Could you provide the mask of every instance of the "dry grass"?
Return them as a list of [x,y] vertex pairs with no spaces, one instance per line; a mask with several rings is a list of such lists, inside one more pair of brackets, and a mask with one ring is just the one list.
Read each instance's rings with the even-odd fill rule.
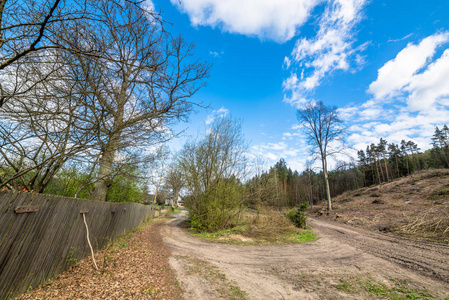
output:
[[442,241],[449,240],[449,170],[428,170],[416,173],[410,176],[375,186],[364,188],[343,194],[334,198],[334,210],[328,214],[318,215],[324,206],[317,206],[309,212],[320,218],[330,219],[375,231],[389,232],[408,236]]
[[408,224],[402,226],[401,230],[406,233],[413,234],[426,234],[430,236],[430,237],[437,236],[449,238],[449,202],[444,205],[440,206],[431,208],[426,210],[417,216],[411,218]]
[[281,236],[288,232],[293,233],[298,233],[302,231],[297,228],[285,217],[285,213],[282,211],[278,211],[268,208],[261,208],[257,214],[245,214],[245,224],[249,225],[249,228],[241,233],[244,236],[259,239],[263,239],[269,241],[273,241],[277,239]]
[[190,233],[196,236],[204,238],[208,240],[231,244],[252,245],[261,244],[265,245],[272,244],[287,244],[308,242],[316,240],[316,236],[312,233],[310,229],[305,230],[295,227],[288,219],[285,215],[286,211],[276,210],[266,207],[262,207],[257,211],[251,210],[241,213],[239,219],[234,223],[232,228],[211,233],[204,232],[200,233]]

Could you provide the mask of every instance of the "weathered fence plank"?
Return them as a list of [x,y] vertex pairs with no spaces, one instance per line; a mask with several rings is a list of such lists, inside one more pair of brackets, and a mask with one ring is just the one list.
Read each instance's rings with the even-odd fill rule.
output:
[[[64,270],[74,261],[85,257],[90,254],[86,238],[86,231],[81,210],[88,210],[86,221],[89,227],[90,238],[94,249],[99,249],[122,234],[134,228],[147,219],[155,217],[155,208],[135,203],[112,203],[28,193],[14,193],[6,191],[0,191],[0,299],[6,299],[17,295],[27,290],[30,286],[34,287]],[[21,206],[38,206],[39,210],[29,213],[15,213],[14,209]]]

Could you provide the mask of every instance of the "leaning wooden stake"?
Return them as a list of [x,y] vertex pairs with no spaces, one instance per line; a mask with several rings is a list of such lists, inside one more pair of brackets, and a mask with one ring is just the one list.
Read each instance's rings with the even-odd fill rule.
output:
[[93,263],[94,263],[96,270],[98,270],[98,268],[95,260],[94,253],[89,237],[89,233],[88,226],[86,221],[85,214],[88,212],[84,210],[80,210],[82,211],[80,212],[83,216],[84,223],[86,228],[87,236],[87,240],[91,251]]

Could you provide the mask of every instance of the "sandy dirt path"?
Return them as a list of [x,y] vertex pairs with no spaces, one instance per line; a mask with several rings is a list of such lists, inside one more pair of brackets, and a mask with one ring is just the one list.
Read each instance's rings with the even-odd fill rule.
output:
[[[367,299],[380,296],[371,292],[382,286],[391,287],[400,282],[413,290],[421,290],[425,289],[437,299],[444,299],[449,296],[448,268],[449,246],[443,244],[415,242],[405,239],[372,233],[335,223],[318,220],[310,220],[309,224],[319,237],[318,241],[310,243],[282,246],[249,246],[231,245],[208,242],[189,235],[177,225],[186,217],[184,212],[163,228],[164,241],[171,251],[170,265],[175,269],[186,299],[218,299],[222,298],[265,299]],[[219,289],[223,286],[229,286],[227,292]],[[229,290],[239,293],[229,296]],[[214,272],[219,276],[212,276]]]

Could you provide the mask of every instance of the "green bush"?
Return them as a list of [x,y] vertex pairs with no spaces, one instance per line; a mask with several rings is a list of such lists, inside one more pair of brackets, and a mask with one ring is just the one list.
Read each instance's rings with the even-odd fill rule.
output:
[[304,202],[300,204],[298,210],[305,212],[303,211],[305,211],[309,208],[309,204],[306,202]]
[[298,209],[293,209],[288,212],[287,215],[288,218],[296,227],[304,229],[306,228],[306,221],[307,217],[305,215],[304,211],[308,208],[308,204],[306,203],[302,203]]
[[204,231],[213,232],[231,227],[238,215],[243,209],[243,191],[242,187],[235,178],[230,179],[224,179],[220,180],[211,186],[211,188],[205,192],[191,197],[186,206],[190,214],[190,223],[192,228],[198,231]]

